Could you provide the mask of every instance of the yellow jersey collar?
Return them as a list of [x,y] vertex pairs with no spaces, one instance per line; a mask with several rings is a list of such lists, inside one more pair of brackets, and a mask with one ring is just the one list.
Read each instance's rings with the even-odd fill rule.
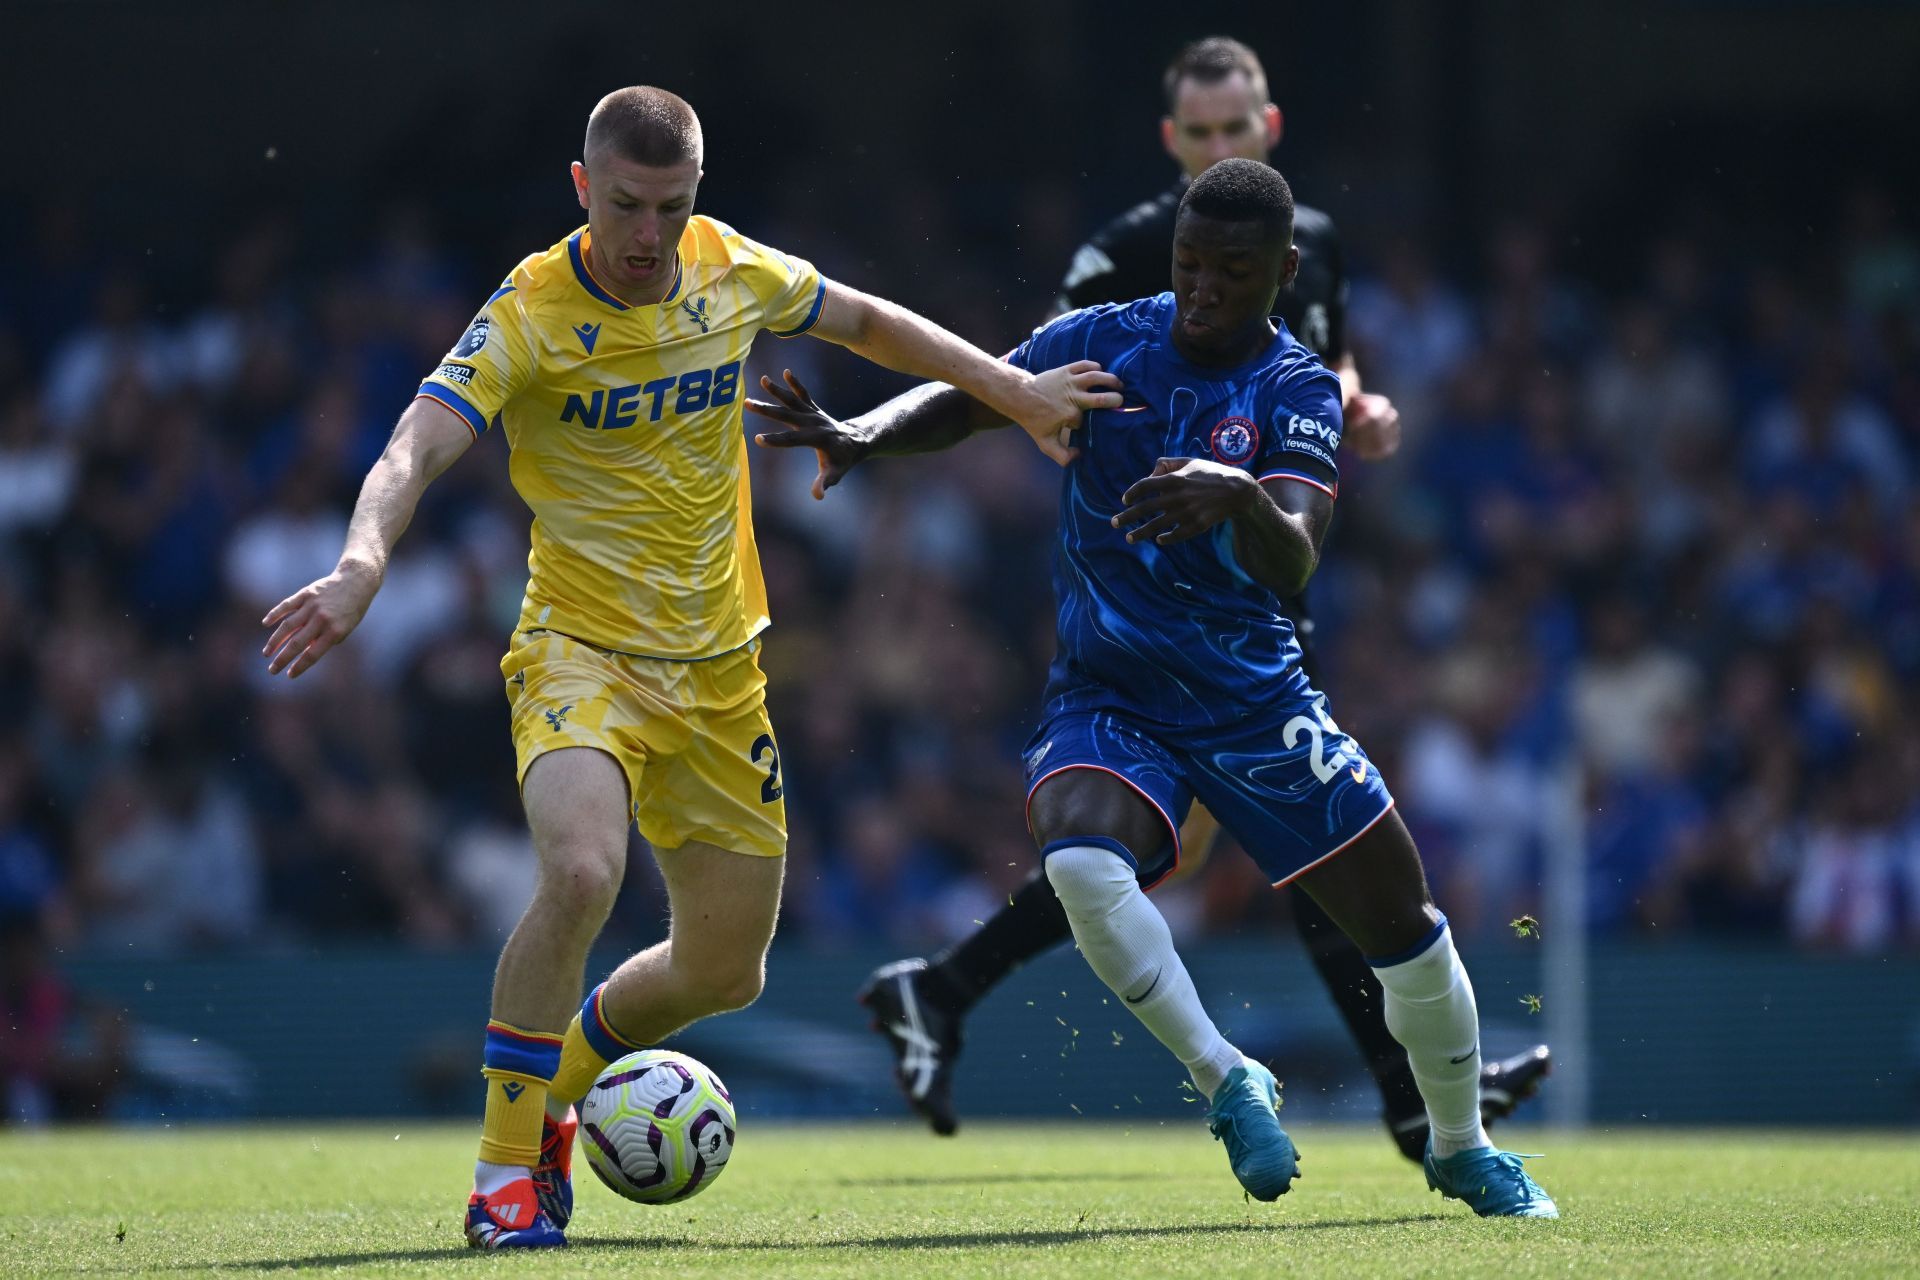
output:
[[[592,297],[618,311],[626,311],[634,308],[602,287],[593,276],[588,264],[587,253],[590,244],[587,228],[583,227],[572,235],[567,242],[570,262],[578,283]],[[674,278],[668,294],[657,305],[665,306],[674,302],[679,298],[683,286],[684,262],[676,245]]]

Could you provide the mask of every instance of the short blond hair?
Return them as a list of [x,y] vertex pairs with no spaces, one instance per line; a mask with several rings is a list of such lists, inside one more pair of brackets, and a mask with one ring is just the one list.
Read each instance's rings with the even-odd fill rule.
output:
[[633,86],[613,91],[601,99],[589,116],[583,152],[590,165],[593,156],[610,152],[632,162],[653,167],[667,167],[703,157],[703,138],[699,120],[690,104],[672,92],[652,86]]

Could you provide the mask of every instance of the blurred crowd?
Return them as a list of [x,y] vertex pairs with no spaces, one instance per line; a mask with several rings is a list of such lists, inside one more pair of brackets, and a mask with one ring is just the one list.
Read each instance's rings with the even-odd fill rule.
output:
[[[1714,933],[1868,952],[1920,942],[1920,239],[1866,186],[1845,198],[1836,234],[1792,262],[1733,258],[1707,225],[1660,236],[1603,280],[1571,275],[1551,220],[1504,224],[1446,267],[1416,241],[1356,245],[1352,324],[1366,381],[1401,405],[1407,443],[1388,463],[1346,462],[1336,523],[1312,597],[1332,713],[1378,760],[1426,854],[1437,896],[1463,933],[1540,911],[1543,867],[1555,850],[1585,848],[1590,922],[1601,932]],[[269,217],[235,229],[197,294],[159,307],[148,264],[100,254],[77,220],[48,207],[0,266],[0,919],[8,936],[0,992],[17,1026],[61,1016],[35,941],[72,950],[250,948],[395,938],[423,946],[492,945],[516,919],[534,870],[518,809],[499,660],[524,585],[527,514],[507,484],[503,440],[490,435],[432,488],[361,631],[297,684],[265,677],[259,618],[272,603],[332,567],[359,482],[407,400],[510,261],[469,262],[447,250],[422,209],[395,207],[343,261],[317,262],[297,220]],[[1018,758],[1052,649],[1049,559],[1058,475],[1015,435],[863,470],[819,505],[805,494],[812,459],[756,454],[756,522],[776,619],[764,652],[793,831],[784,933],[824,940],[879,936],[921,950],[982,920],[1031,869]],[[1225,854],[1159,896],[1182,931],[1269,928],[1286,907],[1244,859]],[[978,307],[997,264],[974,254],[942,298],[911,299],[985,345],[1010,345],[1039,315]],[[762,341],[760,369],[800,368],[828,407],[850,414],[889,389],[818,343]],[[661,928],[659,884],[638,844],[614,936],[642,941]],[[792,217],[763,235],[836,271],[860,257],[830,251],[832,222]]]

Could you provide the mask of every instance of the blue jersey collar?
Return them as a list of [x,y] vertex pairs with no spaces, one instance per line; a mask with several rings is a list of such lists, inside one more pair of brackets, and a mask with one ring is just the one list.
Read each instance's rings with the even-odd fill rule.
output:
[[1160,296],[1158,309],[1153,321],[1158,346],[1167,360],[1180,369],[1207,381],[1230,382],[1271,363],[1295,344],[1296,340],[1282,319],[1276,316],[1270,318],[1276,329],[1273,340],[1245,362],[1234,366],[1215,366],[1195,364],[1183,356],[1173,341],[1172,324],[1178,315],[1173,294],[1169,292]]

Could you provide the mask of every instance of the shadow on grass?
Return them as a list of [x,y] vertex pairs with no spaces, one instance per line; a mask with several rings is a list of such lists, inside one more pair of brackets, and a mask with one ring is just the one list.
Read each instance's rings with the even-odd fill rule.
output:
[[[1388,1217],[1324,1220],[1119,1227],[1086,1226],[1075,1228],[1000,1232],[914,1233],[819,1240],[688,1240],[683,1237],[652,1235],[629,1237],[579,1237],[570,1243],[572,1251],[650,1251],[686,1247],[691,1243],[703,1251],[798,1252],[820,1249],[928,1249],[998,1247],[1045,1247],[1075,1242],[1115,1239],[1151,1239],[1191,1235],[1245,1234],[1391,1226],[1448,1221],[1448,1215],[1434,1213]],[[407,1261],[446,1262],[487,1256],[482,1252],[451,1245],[447,1248],[336,1253],[215,1263],[181,1263],[155,1270],[278,1271],[316,1267],[339,1267]]]
[[1074,1173],[976,1174],[834,1179],[832,1184],[845,1187],[923,1187],[1041,1183],[1143,1182],[1163,1180],[1164,1175],[1145,1172],[1126,1173]]

